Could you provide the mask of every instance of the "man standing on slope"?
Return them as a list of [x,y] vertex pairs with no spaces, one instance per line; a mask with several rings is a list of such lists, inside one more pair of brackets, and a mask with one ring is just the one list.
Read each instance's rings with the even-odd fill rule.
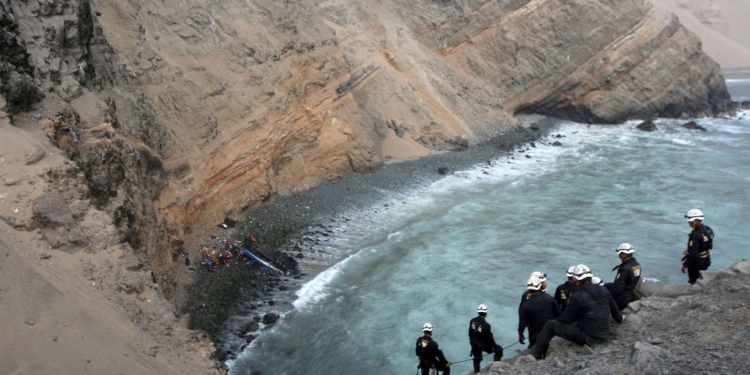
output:
[[561,315],[555,320],[547,321],[539,334],[537,342],[531,349],[531,354],[537,359],[545,359],[549,347],[549,343],[554,336],[559,336],[580,345],[586,345],[597,340],[607,339],[610,332],[610,315],[619,323],[625,319],[606,288],[600,285],[595,285],[591,282],[593,277],[590,268],[582,264],[575,267],[573,274],[579,289],[571,298],[569,305]]
[[480,304],[477,309],[478,316],[470,320],[468,334],[471,347],[471,354],[473,361],[474,372],[477,373],[480,371],[480,365],[484,352],[490,353],[494,353],[493,361],[501,361],[503,354],[503,348],[495,343],[490,324],[485,320],[487,315],[488,309],[486,305]]
[[519,317],[518,332],[519,343],[524,345],[524,332],[527,326],[529,331],[529,348],[535,344],[540,331],[541,331],[547,321],[557,318],[560,314],[560,309],[558,304],[553,298],[542,291],[542,286],[543,282],[536,275],[532,275],[527,282],[528,297],[519,307],[518,313]]
[[629,303],[635,300],[634,291],[640,281],[641,271],[641,266],[633,256],[635,250],[633,246],[628,243],[623,243],[615,249],[622,263],[611,270],[613,271],[617,270],[618,272],[614,282],[605,284],[605,286],[609,291],[621,311],[625,309]]
[[557,287],[554,296],[554,298],[558,304],[561,312],[565,310],[573,293],[578,290],[578,288],[573,277],[573,271],[576,266],[572,266],[568,268],[566,275],[568,279]]
[[450,370],[451,362],[447,361],[437,342],[431,338],[433,329],[432,323],[424,323],[423,330],[424,335],[417,339],[415,352],[419,359],[419,364],[418,368],[421,368],[422,375],[429,375],[430,369],[434,367],[439,371],[443,371],[443,375],[450,375]]
[[702,277],[700,270],[707,270],[711,263],[710,253],[714,236],[712,229],[701,223],[704,219],[704,215],[700,209],[691,209],[685,216],[692,230],[689,236],[688,246],[684,254],[682,268],[682,273],[688,273],[688,283],[693,284]]

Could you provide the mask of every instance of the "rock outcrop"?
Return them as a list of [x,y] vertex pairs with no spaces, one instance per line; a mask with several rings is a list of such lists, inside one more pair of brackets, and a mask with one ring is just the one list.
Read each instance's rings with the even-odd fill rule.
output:
[[[729,99],[717,64],[700,51],[700,41],[683,27],[675,16],[655,10],[646,0],[494,0],[457,2],[417,0],[238,1],[172,0],[153,2],[78,0],[0,1],[0,69],[2,101],[15,113],[30,107],[42,117],[46,133],[84,172],[94,206],[112,213],[126,240],[142,252],[169,295],[174,292],[172,266],[178,262],[184,239],[234,213],[275,196],[302,191],[331,176],[376,170],[390,156],[383,152],[386,139],[396,139],[417,151],[462,147],[501,135],[523,122],[523,114],[535,113],[579,121],[608,123],[637,118],[709,115],[725,110]],[[35,126],[39,122],[21,114],[12,119],[20,125]]]
[[512,358],[504,362],[496,362],[489,364],[483,369],[482,374],[531,374],[567,372],[599,374],[632,373],[662,374],[667,373],[747,373],[750,369],[750,364],[744,354],[750,349],[749,339],[750,307],[746,301],[745,294],[750,286],[750,262],[744,259],[727,269],[715,274],[704,273],[704,279],[692,287],[688,284],[677,285],[653,283],[641,283],[643,298],[630,304],[624,312],[626,318],[622,325],[614,324],[612,339],[608,342],[592,346],[592,351],[558,338],[553,339],[548,356],[545,360],[537,361],[531,356]]
[[27,109],[40,98],[40,94],[33,80],[34,72],[34,67],[31,63],[24,39],[19,34],[19,27],[9,0],[1,0],[0,5],[0,111],[7,112]]

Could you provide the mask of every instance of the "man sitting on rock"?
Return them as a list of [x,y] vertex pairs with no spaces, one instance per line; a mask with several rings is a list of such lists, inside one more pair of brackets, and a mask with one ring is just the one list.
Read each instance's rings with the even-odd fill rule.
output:
[[621,261],[621,264],[613,268],[613,271],[618,270],[614,282],[605,284],[605,286],[609,291],[621,311],[625,309],[629,303],[635,300],[634,291],[640,281],[641,273],[641,266],[634,257],[635,250],[633,246],[628,243],[622,243],[616,250],[617,254]]
[[572,266],[568,268],[566,273],[567,279],[564,283],[559,285],[556,289],[554,296],[554,300],[555,299],[559,305],[561,312],[565,310],[571,297],[574,292],[578,290],[572,273],[575,267],[576,266]]
[[558,336],[581,345],[587,345],[599,340],[607,339],[610,332],[610,315],[620,324],[624,318],[615,302],[604,286],[592,284],[592,271],[585,265],[581,264],[575,267],[573,274],[580,291],[573,294],[567,307],[558,319],[547,321],[539,334],[536,344],[529,350],[536,359],[545,359],[549,347],[549,343],[554,336]]

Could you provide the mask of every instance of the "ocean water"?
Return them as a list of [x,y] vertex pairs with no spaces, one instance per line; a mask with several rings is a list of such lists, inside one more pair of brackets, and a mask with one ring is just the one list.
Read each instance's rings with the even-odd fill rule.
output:
[[[682,216],[691,208],[701,208],[715,233],[712,271],[724,268],[748,255],[750,199],[750,112],[743,112],[729,119],[695,119],[707,132],[683,129],[684,120],[656,120],[658,132],[637,131],[635,122],[612,126],[560,122],[549,137],[509,155],[452,174],[436,182],[404,192],[394,193],[376,206],[348,214],[351,219],[336,229],[327,249],[339,261],[301,286],[291,309],[281,310],[283,318],[251,343],[230,365],[232,374],[412,374],[417,370],[414,343],[426,321],[436,326],[433,336],[451,362],[469,359],[467,325],[481,302],[489,306],[488,318],[498,344],[508,346],[516,342],[517,307],[531,271],[547,272],[550,292],[564,280],[567,267],[581,263],[589,265],[595,274],[608,282],[614,278],[611,268],[619,263],[614,249],[623,241],[633,244],[644,275],[671,283],[685,283],[688,277],[680,273],[680,261],[690,229]],[[735,100],[750,100],[750,82],[727,82]],[[456,374],[471,370],[471,361],[453,365]],[[512,355],[518,344],[505,351]],[[551,146],[557,140],[562,146]]]

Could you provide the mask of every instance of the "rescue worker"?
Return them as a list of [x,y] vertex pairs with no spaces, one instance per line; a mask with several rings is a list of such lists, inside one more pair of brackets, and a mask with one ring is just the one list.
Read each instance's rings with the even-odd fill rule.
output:
[[556,335],[580,345],[588,345],[597,340],[607,339],[610,332],[610,316],[620,323],[625,319],[605,287],[593,284],[591,270],[585,265],[581,264],[576,266],[573,273],[579,290],[573,294],[566,309],[557,319],[546,322],[539,335],[536,343],[531,348],[530,353],[537,359],[544,359],[547,354],[550,340]]
[[208,258],[209,253],[207,247],[203,247],[201,251],[201,260],[203,263],[201,264],[205,263]]
[[503,352],[503,348],[496,344],[491,329],[491,325],[486,320],[488,309],[486,305],[480,304],[477,309],[478,316],[470,320],[468,334],[471,347],[471,352],[470,356],[473,357],[473,362],[474,372],[477,373],[480,371],[480,365],[484,352],[490,353],[494,353],[493,361],[498,361],[502,360]]
[[430,369],[434,367],[439,371],[443,371],[443,375],[450,375],[450,370],[451,362],[447,361],[437,342],[432,339],[433,326],[430,322],[423,324],[423,336],[417,339],[415,352],[419,359],[419,363],[418,368],[421,368],[422,375],[429,375]]
[[554,298],[558,304],[561,312],[565,310],[571,297],[574,292],[578,290],[572,273],[575,267],[576,266],[570,266],[566,272],[567,280],[558,286],[555,291]]
[[688,274],[688,282],[693,285],[697,280],[703,278],[700,271],[708,269],[711,263],[710,252],[712,248],[712,241],[714,237],[714,233],[711,228],[702,223],[704,219],[704,215],[702,211],[698,209],[692,209],[684,216],[692,229],[689,235],[688,245],[683,257],[681,271]]
[[[530,274],[530,278],[535,277],[539,278],[542,282],[541,291],[545,293],[546,293],[547,289],[547,274],[540,271],[535,271]],[[522,294],[521,303],[520,305],[519,303],[519,308],[528,297],[528,293],[529,295],[528,289]]]
[[622,311],[627,307],[629,303],[635,300],[635,296],[634,291],[640,281],[641,273],[641,266],[634,257],[635,249],[630,243],[623,243],[616,248],[616,252],[622,263],[611,270],[613,271],[618,270],[614,282],[604,284],[608,290],[617,304],[618,308]]
[[527,282],[527,298],[519,307],[518,314],[519,318],[518,331],[518,339],[520,344],[524,344],[524,331],[528,326],[529,336],[529,349],[536,343],[539,333],[542,329],[547,321],[555,319],[560,315],[560,308],[555,299],[542,291],[542,287],[543,281],[536,275],[532,275]]

